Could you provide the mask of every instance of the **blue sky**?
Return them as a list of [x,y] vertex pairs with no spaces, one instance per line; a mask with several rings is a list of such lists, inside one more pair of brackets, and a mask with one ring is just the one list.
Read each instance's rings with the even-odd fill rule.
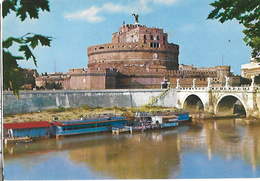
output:
[[[130,14],[134,12],[140,14],[140,23],[151,27],[163,28],[168,33],[169,41],[180,45],[179,64],[191,64],[204,67],[221,65],[223,55],[223,64],[230,65],[233,72],[240,75],[240,68],[241,64],[248,63],[250,58],[250,48],[246,46],[243,41],[242,25],[239,25],[237,21],[232,21],[222,24],[215,20],[206,20],[207,16],[212,8],[208,5],[215,0],[73,0],[50,0],[50,8],[51,12],[41,12],[40,19],[34,20],[27,20],[21,23],[17,17],[13,14],[8,15],[3,22],[3,34],[4,38],[10,36],[21,36],[29,32],[46,35],[50,36],[54,38],[50,47],[38,47],[34,50],[38,63],[38,72],[66,72],[71,68],[82,68],[87,66],[87,47],[93,45],[111,42],[111,37],[112,33],[117,31],[124,21],[127,23],[133,23],[134,19]],[[21,61],[20,66],[27,68],[35,68],[31,61]]]

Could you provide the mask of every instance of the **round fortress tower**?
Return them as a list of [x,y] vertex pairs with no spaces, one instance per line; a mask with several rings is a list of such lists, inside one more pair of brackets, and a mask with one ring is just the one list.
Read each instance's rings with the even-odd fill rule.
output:
[[88,47],[88,68],[92,70],[97,70],[110,68],[114,68],[123,73],[127,73],[126,67],[134,65],[138,69],[142,69],[146,71],[155,67],[160,67],[160,69],[173,70],[178,70],[179,62],[178,64],[179,46],[172,43],[168,43],[168,38],[167,33],[163,33],[163,29],[155,28],[149,28],[144,25],[140,25],[138,22],[134,24],[124,24],[120,27],[119,31],[112,34],[112,42],[110,43],[97,45]]

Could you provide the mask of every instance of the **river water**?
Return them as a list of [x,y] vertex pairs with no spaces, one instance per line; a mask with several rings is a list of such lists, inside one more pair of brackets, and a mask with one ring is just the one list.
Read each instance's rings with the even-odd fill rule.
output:
[[243,121],[235,119],[225,119],[221,120],[206,120],[193,123],[169,130],[151,131],[143,133],[125,134],[114,136],[110,133],[67,137],[59,139],[47,139],[25,144],[18,144],[4,148],[4,173],[5,179],[40,179],[44,180],[51,179],[118,179],[173,178],[243,178],[260,177],[260,124],[245,125]]

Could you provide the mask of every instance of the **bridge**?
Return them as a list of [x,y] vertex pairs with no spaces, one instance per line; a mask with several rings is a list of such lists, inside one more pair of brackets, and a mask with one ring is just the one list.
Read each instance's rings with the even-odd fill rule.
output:
[[243,114],[247,117],[255,117],[260,118],[260,86],[254,85],[254,80],[252,77],[252,84],[247,86],[241,87],[232,87],[228,85],[228,80],[226,80],[226,85],[222,87],[212,87],[209,78],[207,87],[196,87],[195,80],[192,87],[184,88],[180,87],[177,79],[177,87],[173,89],[175,91],[168,91],[167,90],[168,94],[173,93],[175,94],[174,98],[177,99],[174,101],[177,108],[185,109],[185,110],[193,112],[203,111],[219,116],[227,116],[236,114]]

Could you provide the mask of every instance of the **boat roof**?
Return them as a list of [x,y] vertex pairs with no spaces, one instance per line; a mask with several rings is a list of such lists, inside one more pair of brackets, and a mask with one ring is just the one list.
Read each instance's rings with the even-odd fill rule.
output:
[[187,112],[162,112],[158,111],[157,113],[153,113],[141,112],[141,115],[138,111],[137,114],[134,116],[139,117],[147,117],[162,116],[176,116],[182,114],[190,114]]
[[77,120],[61,121],[53,121],[52,124],[58,126],[66,126],[75,125],[90,124],[101,123],[108,122],[112,122],[114,121],[126,119],[126,117],[103,117],[101,118],[93,118],[81,120]]
[[52,125],[47,121],[30,121],[32,122],[28,122],[12,123],[4,123],[3,126],[5,129],[19,129],[34,128],[40,128],[49,127]]

